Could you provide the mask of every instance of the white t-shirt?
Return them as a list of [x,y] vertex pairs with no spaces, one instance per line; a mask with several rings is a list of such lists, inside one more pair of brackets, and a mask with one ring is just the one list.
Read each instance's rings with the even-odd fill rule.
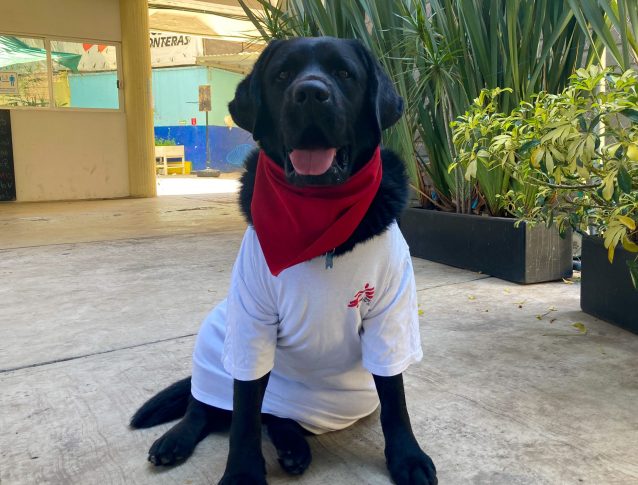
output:
[[396,375],[422,358],[414,275],[408,247],[397,225],[393,223],[384,233],[356,246],[353,251],[333,258],[333,268],[327,268],[325,256],[298,264],[285,270],[275,278],[269,271],[253,227],[246,231],[233,271],[229,296],[211,311],[201,326],[193,355],[192,395],[200,401],[224,409],[232,409],[233,380],[255,380],[271,372],[262,407],[263,412],[294,420],[313,433],[342,429],[374,411],[379,403],[371,373],[382,376]]

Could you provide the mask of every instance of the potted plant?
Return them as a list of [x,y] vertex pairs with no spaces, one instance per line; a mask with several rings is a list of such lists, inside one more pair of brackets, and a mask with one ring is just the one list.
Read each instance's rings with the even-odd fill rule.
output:
[[[635,313],[638,303],[638,166],[638,72],[633,70],[620,71],[604,70],[592,65],[589,69],[579,69],[572,77],[568,88],[556,95],[541,93],[530,103],[523,103],[511,116],[519,118],[518,137],[498,138],[491,147],[510,144],[529,153],[525,163],[512,164],[509,158],[501,158],[501,169],[512,171],[512,177],[525,183],[516,186],[507,196],[510,206],[516,208],[517,217],[528,222],[543,222],[564,229],[569,227],[584,234],[582,260],[581,306],[584,311],[638,333],[638,318]],[[531,192],[524,187],[532,187],[534,202],[532,207],[524,203]]]
[[[518,163],[526,163],[530,152],[523,126],[524,114],[519,110],[506,115],[500,111],[498,101],[504,93],[510,93],[511,89],[496,88],[491,90],[483,89],[466,114],[451,123],[454,148],[457,154],[456,161],[450,165],[449,170],[462,172],[465,181],[474,187],[469,214],[451,214],[440,211],[408,209],[402,218],[402,229],[411,245],[411,254],[439,262],[478,271],[519,283],[532,283],[555,280],[571,276],[572,268],[571,231],[567,230],[560,234],[557,228],[531,224],[516,219],[520,212],[527,213],[533,206],[538,190],[535,186],[512,176]],[[526,196],[514,199],[505,197],[514,187]]]
[[428,9],[415,9],[405,14],[406,58],[415,60],[403,71],[419,73],[412,87],[408,114],[415,128],[419,179],[414,187],[419,196],[419,203],[407,209],[401,219],[401,228],[414,255],[428,259],[489,274],[520,283],[531,283],[558,279],[571,275],[572,263],[570,233],[562,240],[556,229],[534,228],[526,224],[518,224],[504,198],[516,182],[480,145],[507,126],[493,126],[489,132],[466,142],[471,145],[476,143],[474,172],[465,168],[458,158],[471,152],[472,146],[464,146],[463,138],[456,138],[450,123],[471,112],[478,124],[484,116],[490,116],[487,95],[491,89],[498,89],[499,108],[506,112],[541,89],[556,93],[565,86],[571,73],[594,54],[585,49],[588,39],[576,21],[569,6],[565,3],[550,9],[546,2],[460,2],[431,2]]

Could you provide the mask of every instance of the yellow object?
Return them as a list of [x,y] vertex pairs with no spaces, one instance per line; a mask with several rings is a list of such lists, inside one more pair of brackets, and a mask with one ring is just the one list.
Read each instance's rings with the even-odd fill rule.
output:
[[[180,167],[171,167],[169,164],[168,169],[168,174],[181,174],[182,172],[182,168]],[[184,164],[185,165],[184,170],[184,174],[188,175],[189,174],[191,173],[192,166],[192,162],[188,161],[185,161]]]
[[224,117],[224,121],[225,125],[229,128],[229,130],[233,128],[234,124],[232,117],[228,114],[225,116]]
[[154,156],[154,140],[151,81],[151,62],[149,44],[148,0],[119,0],[122,44],[122,65],[123,69],[125,109],[127,126],[129,182],[130,197],[156,197],[156,172]]
[[56,107],[69,107],[71,104],[71,97],[67,71],[60,71],[53,76],[53,93]]
[[627,156],[631,161],[638,162],[638,145],[636,144],[629,144],[627,148]]
[[541,162],[543,155],[544,157],[544,150],[542,147],[538,147],[531,151],[531,163],[534,168],[539,168],[540,166],[540,160]]

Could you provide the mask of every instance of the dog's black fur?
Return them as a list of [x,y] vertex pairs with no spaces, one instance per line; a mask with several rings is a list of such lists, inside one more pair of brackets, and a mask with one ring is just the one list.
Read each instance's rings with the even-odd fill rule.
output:
[[[261,149],[285,169],[289,182],[298,185],[326,185],[342,183],[366,163],[379,143],[382,130],[394,124],[401,116],[403,105],[390,80],[373,57],[359,42],[326,38],[273,41],[263,52],[251,72],[239,85],[229,109],[236,123],[253,134]],[[303,428],[293,420],[261,414],[261,406],[270,374],[254,381],[234,381],[233,411],[218,409],[195,400],[190,394],[190,378],[178,381],[147,402],[131,419],[132,428],[145,428],[184,416],[181,421],[154,443],[149,452],[149,460],[156,465],[172,465],[187,458],[201,439],[211,432],[231,428],[228,462],[220,484],[264,484],[266,471],[261,448],[261,418],[277,451],[281,466],[290,474],[302,474],[311,462],[311,454]],[[412,431],[405,401],[402,374],[389,377],[373,376],[381,404],[381,423],[386,443],[385,454],[388,468],[394,481],[399,484],[430,485],[437,483],[435,468],[431,460],[420,448]],[[398,216],[406,202],[407,182],[403,164],[392,152],[382,150],[383,177],[380,188],[364,218],[351,237],[334,251],[336,256],[346,253],[359,244],[383,232]],[[310,149],[325,147],[340,148],[332,167],[323,175],[296,175],[288,157],[290,149]],[[251,204],[257,161],[257,151],[246,159],[240,194],[240,206],[248,222],[252,223]]]

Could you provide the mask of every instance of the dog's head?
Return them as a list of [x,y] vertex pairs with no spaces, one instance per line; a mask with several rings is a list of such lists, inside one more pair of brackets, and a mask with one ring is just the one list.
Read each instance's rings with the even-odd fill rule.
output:
[[330,185],[342,183],[366,163],[381,140],[381,132],[398,121],[403,111],[403,100],[397,94],[391,81],[377,61],[359,41],[322,37],[271,41],[255,63],[252,71],[238,86],[234,98],[229,105],[230,114],[237,125],[250,132],[268,156],[283,167],[290,182],[299,185]]

